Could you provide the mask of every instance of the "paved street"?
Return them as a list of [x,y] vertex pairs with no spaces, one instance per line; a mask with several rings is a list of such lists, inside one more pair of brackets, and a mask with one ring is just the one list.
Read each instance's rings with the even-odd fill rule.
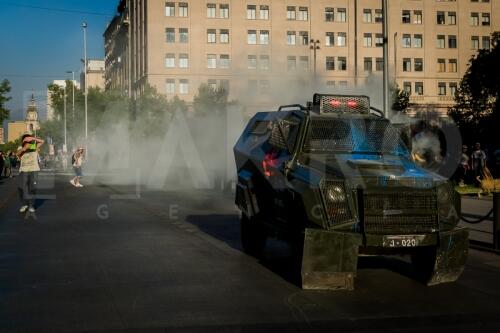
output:
[[500,330],[500,255],[471,250],[466,270],[458,283],[427,287],[414,280],[411,265],[397,258],[361,257],[354,291],[303,291],[298,287],[296,278],[290,270],[289,248],[283,242],[271,241],[263,261],[244,255],[240,248],[238,213],[234,206],[232,197],[209,191],[141,192],[140,199],[134,198],[135,187],[115,186],[99,183],[76,189],[68,183],[68,176],[45,173],[40,180],[42,198],[38,203],[36,218],[19,216],[15,180],[0,180],[0,331],[115,331],[242,332],[285,331],[292,332],[345,331],[384,332],[392,330],[409,332],[436,331],[444,332],[471,331],[491,332]]

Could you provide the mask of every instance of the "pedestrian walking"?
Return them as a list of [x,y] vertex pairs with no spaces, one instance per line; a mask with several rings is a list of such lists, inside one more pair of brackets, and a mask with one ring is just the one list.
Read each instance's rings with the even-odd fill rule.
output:
[[12,178],[11,173],[12,175],[12,171],[11,158],[12,152],[10,151],[9,150],[4,158],[4,176],[7,178]]
[[474,174],[475,179],[479,182],[480,182],[480,178],[483,176],[484,170],[486,166],[486,161],[487,157],[485,152],[481,149],[481,146],[479,142],[475,144],[475,149],[471,155],[472,166],[472,170]]
[[460,162],[458,178],[459,182],[458,183],[461,187],[465,186],[466,177],[468,177],[469,169],[470,169],[469,162],[470,159],[468,153],[468,149],[466,145],[462,145],[462,153]]
[[76,187],[83,187],[83,186],[80,182],[81,179],[83,175],[82,172],[82,166],[84,158],[84,148],[81,147],[77,149],[77,151],[73,154],[72,159],[72,163],[75,174],[75,177],[69,181],[71,184]]
[[39,159],[39,149],[44,144],[44,140],[33,136],[31,133],[25,133],[22,137],[22,147],[18,151],[18,155],[20,159],[19,178],[18,188],[20,201],[22,205],[19,212],[23,213],[27,210],[31,213],[35,212],[34,203],[35,205],[35,198],[38,174],[40,170]]

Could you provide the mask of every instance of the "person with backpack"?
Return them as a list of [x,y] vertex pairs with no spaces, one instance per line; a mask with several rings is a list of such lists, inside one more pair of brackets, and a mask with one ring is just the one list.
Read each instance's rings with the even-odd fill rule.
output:
[[69,181],[71,184],[76,187],[83,187],[83,186],[80,182],[82,175],[83,177],[82,171],[82,167],[84,156],[84,149],[85,148],[81,147],[77,149],[77,150],[72,156],[72,165],[75,173],[75,177]]

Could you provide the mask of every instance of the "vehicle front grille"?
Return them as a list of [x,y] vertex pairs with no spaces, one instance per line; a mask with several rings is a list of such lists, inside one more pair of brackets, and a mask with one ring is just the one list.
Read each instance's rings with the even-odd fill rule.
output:
[[410,190],[406,189],[401,191],[393,192],[394,190],[390,192],[364,192],[363,196],[364,220],[364,229],[366,233],[379,234],[401,234],[424,233],[431,233],[438,230],[437,203],[436,193],[434,189],[424,190]]

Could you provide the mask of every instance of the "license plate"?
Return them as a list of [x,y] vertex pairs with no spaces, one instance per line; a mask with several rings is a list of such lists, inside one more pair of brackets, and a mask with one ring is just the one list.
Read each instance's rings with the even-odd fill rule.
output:
[[425,236],[419,235],[399,235],[397,236],[384,236],[383,241],[383,246],[386,247],[414,247],[419,246],[419,245],[421,241]]

